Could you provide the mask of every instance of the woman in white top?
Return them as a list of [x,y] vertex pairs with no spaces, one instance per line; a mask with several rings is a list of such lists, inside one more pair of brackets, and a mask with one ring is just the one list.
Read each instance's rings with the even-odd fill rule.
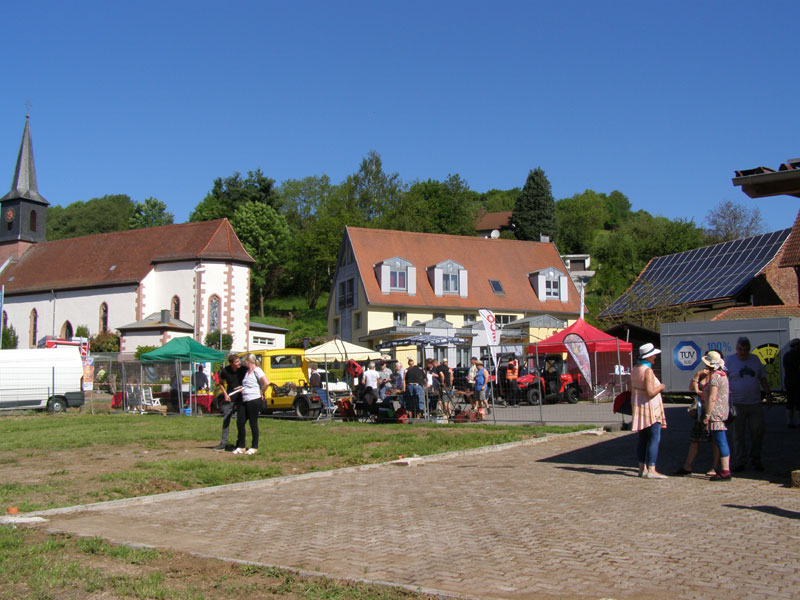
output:
[[[264,393],[269,385],[268,379],[262,369],[258,367],[255,355],[251,353],[246,355],[244,359],[244,364],[247,370],[242,383],[242,402],[237,415],[237,425],[238,433],[236,447],[233,454],[255,454],[258,448],[259,440],[258,417],[263,404]],[[245,449],[246,424],[249,420],[251,430],[252,444],[249,449]]]

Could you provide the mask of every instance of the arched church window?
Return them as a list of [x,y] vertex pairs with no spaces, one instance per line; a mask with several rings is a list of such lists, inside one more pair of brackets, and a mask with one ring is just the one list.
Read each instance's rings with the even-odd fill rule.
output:
[[30,332],[29,347],[34,348],[37,346],[38,334],[38,314],[36,309],[32,309],[30,315]]
[[31,231],[34,232],[37,230],[37,212],[32,210],[30,213],[30,223],[29,221]]
[[108,331],[108,306],[105,302],[101,304],[99,314],[99,331],[104,332]]
[[209,301],[209,327],[208,331],[209,333],[220,330],[220,298],[214,294]]
[[172,298],[172,304],[171,302],[172,310],[172,315],[174,319],[180,319],[180,300],[177,295]]
[[65,321],[61,328],[61,332],[60,338],[69,340],[74,336],[72,324],[68,321]]

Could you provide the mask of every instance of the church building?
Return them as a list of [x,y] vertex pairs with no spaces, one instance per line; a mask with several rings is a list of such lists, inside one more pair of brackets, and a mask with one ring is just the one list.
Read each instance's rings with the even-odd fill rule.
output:
[[46,218],[48,202],[38,191],[29,121],[27,117],[11,189],[0,201],[2,220],[0,224],[0,284],[3,290],[2,318],[5,325],[14,327],[19,338],[18,348],[32,348],[45,336],[71,338],[79,326],[86,326],[92,336],[105,331],[120,331],[121,353],[133,353],[139,345],[161,345],[175,337],[192,336],[202,343],[208,333],[216,331],[232,335],[234,350],[250,350],[250,267],[254,262],[241,243],[227,219],[123,231],[46,242]]

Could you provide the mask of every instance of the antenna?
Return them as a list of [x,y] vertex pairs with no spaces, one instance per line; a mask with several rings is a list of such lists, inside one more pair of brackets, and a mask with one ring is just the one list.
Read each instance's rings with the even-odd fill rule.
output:
[[498,239],[500,236],[500,234],[499,230],[495,229],[491,231],[490,235],[491,239]]

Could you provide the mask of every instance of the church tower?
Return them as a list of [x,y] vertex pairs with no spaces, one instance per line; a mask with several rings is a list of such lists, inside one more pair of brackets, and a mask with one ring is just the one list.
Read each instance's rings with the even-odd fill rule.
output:
[[18,259],[32,244],[46,240],[46,209],[49,204],[38,192],[28,114],[26,121],[13,180],[10,191],[0,199],[0,266],[9,256]]

